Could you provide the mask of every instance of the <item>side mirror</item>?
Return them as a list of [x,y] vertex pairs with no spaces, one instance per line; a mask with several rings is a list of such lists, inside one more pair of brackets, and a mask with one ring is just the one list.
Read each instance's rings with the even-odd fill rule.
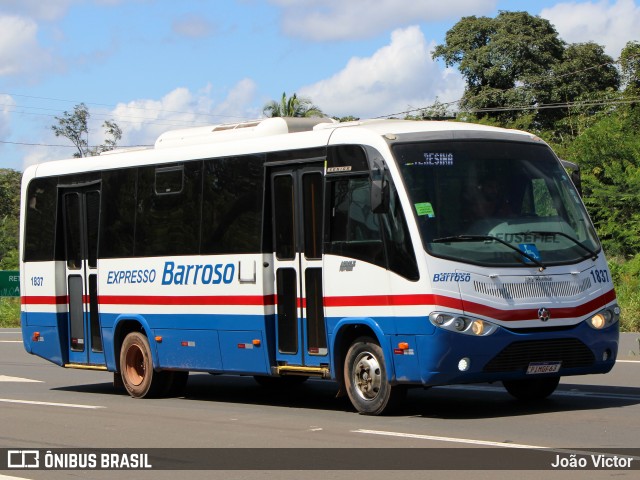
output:
[[561,159],[560,161],[565,169],[570,172],[569,175],[580,196],[582,196],[581,177],[580,168],[578,164]]

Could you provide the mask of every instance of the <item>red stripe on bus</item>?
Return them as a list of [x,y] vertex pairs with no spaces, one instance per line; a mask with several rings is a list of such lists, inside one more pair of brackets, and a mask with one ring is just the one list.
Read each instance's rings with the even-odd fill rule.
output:
[[[357,296],[337,296],[324,298],[324,306],[329,308],[342,307],[418,306],[444,307],[458,310],[473,314],[504,321],[517,321],[537,319],[537,309],[533,308],[510,310],[497,308],[452,297],[430,294],[416,294],[414,295],[379,295]],[[106,305],[177,305],[192,306],[196,305],[261,306],[268,306],[277,304],[277,295],[236,296],[99,296],[99,303]],[[616,299],[614,289],[586,303],[572,307],[550,307],[552,319],[581,317],[603,307]],[[45,305],[68,304],[68,296],[22,296],[22,305]],[[297,298],[297,307],[306,307],[306,299]],[[85,304],[89,298],[85,296]]]
[[68,296],[21,296],[21,303],[24,305],[51,305],[64,304],[68,303]]
[[[537,309],[535,308],[512,310],[504,310],[473,302],[464,301],[464,311],[470,314],[474,314],[504,321],[517,321],[537,319]],[[616,299],[615,290],[610,290],[604,294],[588,302],[572,307],[549,307],[551,315],[551,320],[561,318],[572,318],[584,316],[603,307]]]
[[230,305],[234,306],[249,305],[253,306],[262,305],[275,305],[275,295],[234,296],[120,296],[104,295],[106,296],[99,296],[99,304],[118,305],[183,305],[187,306],[200,305]]

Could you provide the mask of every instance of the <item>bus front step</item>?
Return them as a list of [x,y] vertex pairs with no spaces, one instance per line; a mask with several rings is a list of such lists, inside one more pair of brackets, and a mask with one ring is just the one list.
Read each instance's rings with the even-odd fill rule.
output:
[[94,370],[107,371],[107,367],[104,365],[82,364],[72,363],[68,363],[63,365],[64,368],[82,369],[89,370]]
[[272,367],[272,373],[275,375],[297,375],[318,377],[327,379],[330,378],[330,372],[328,367],[316,367],[294,366],[284,365],[286,366],[280,366]]

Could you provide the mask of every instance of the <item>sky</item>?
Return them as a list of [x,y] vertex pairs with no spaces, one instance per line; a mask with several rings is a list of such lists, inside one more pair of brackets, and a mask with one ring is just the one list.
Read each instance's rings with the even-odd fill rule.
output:
[[461,98],[465,82],[458,71],[430,58],[435,45],[444,43],[446,32],[465,16],[496,16],[500,10],[525,11],[549,20],[567,43],[595,41],[616,60],[628,40],[640,41],[640,0],[178,0],[0,0],[0,167],[22,170],[31,164],[71,157],[76,150],[66,138],[55,137],[51,129],[57,118],[83,101],[91,112],[89,143],[96,146],[104,142],[103,121],[114,120],[123,130],[120,146],[151,145],[163,131],[215,124],[234,123],[263,117],[263,105],[286,94],[308,97],[329,116],[379,117]]

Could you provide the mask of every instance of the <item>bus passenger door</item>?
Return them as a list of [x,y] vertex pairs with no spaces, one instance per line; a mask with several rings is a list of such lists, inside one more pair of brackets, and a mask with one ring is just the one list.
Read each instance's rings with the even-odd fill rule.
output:
[[274,247],[274,263],[276,278],[276,336],[277,344],[276,359],[279,365],[318,367],[322,364],[329,364],[323,298],[322,244],[323,180],[324,171],[322,164],[311,166],[301,166],[274,170],[271,175],[272,208]]
[[106,365],[103,348],[98,310],[98,292],[97,259],[98,235],[100,207],[100,184],[61,190],[62,210],[63,217],[68,311],[68,346],[69,364]]

